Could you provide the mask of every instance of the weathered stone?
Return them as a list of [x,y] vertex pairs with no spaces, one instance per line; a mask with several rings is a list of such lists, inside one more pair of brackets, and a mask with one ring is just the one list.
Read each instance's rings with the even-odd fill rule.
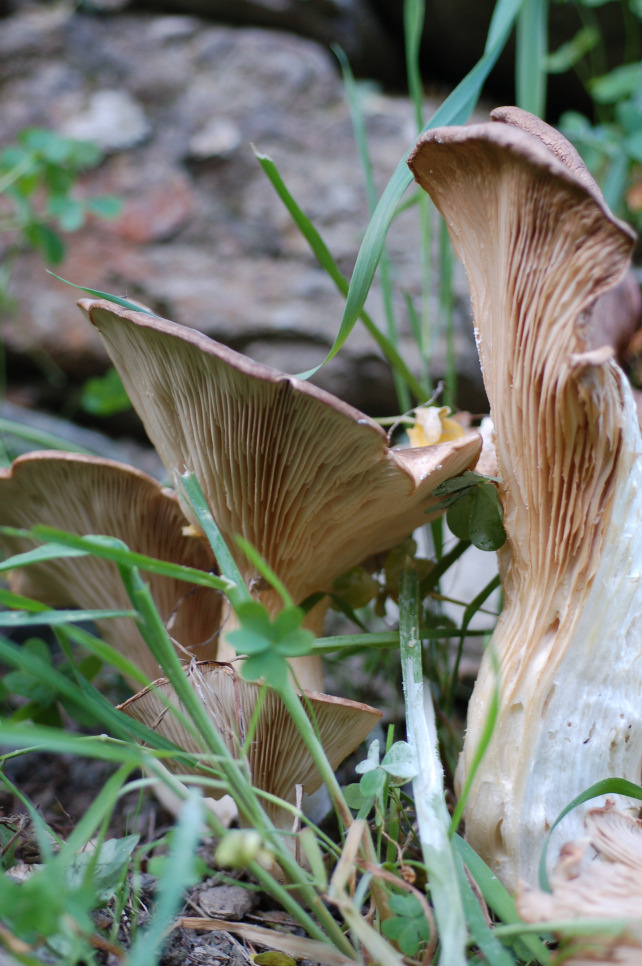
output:
[[149,123],[142,108],[127,92],[122,90],[103,89],[97,91],[90,96],[84,109],[68,118],[62,128],[62,133],[72,138],[91,141],[106,151],[117,151],[134,146],[147,139],[151,131]]
[[252,908],[254,904],[252,893],[247,889],[240,886],[223,885],[208,888],[198,893],[198,903],[207,916],[235,921],[241,920]]
[[[252,154],[252,146],[273,157],[289,189],[322,236],[344,275],[349,277],[370,215],[343,88],[331,55],[312,42],[270,31],[211,26],[194,18],[127,14],[104,18],[66,11],[66,20],[25,73],[20,66],[25,44],[34,44],[34,21],[23,12],[8,20],[17,53],[5,46],[6,74],[0,88],[0,142],[8,143],[23,126],[42,125],[64,129],[100,91],[117,90],[142,107],[149,129],[147,141],[111,152],[100,168],[83,174],[78,189],[81,194],[119,194],[125,206],[115,222],[94,221],[67,239],[69,254],[57,273],[78,284],[138,300],[160,314],[196,328],[271,365],[296,373],[321,363],[339,330],[345,301],[313,255]],[[3,319],[3,335],[14,371],[46,356],[74,383],[105,368],[107,361],[102,346],[73,304],[78,293],[47,275],[39,257],[27,251],[15,261],[11,289],[17,307]],[[390,369],[364,326],[359,322],[342,351],[314,378],[319,384],[378,416],[398,410]],[[365,85],[360,91],[377,186],[381,190],[414,138],[413,111],[407,99],[385,96]],[[423,268],[416,207],[394,220],[388,239],[400,348],[412,370],[419,371],[420,361],[412,339],[404,293],[421,297]],[[455,307],[457,366],[468,391],[460,402],[475,411],[484,406],[464,284],[460,277]],[[431,372],[435,381],[445,375],[444,320],[435,298],[436,278],[429,307],[435,324]],[[376,280],[366,308],[382,331],[387,330],[382,295]]]

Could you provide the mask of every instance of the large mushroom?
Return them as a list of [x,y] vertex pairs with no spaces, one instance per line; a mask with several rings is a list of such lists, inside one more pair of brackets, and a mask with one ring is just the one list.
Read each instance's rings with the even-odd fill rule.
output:
[[[277,593],[263,584],[254,567],[233,541],[237,533],[250,542],[269,564],[298,605],[313,593],[329,591],[335,578],[370,555],[391,547],[431,518],[430,509],[440,501],[430,495],[440,483],[475,465],[481,445],[477,434],[418,449],[391,449],[384,431],[369,417],[313,385],[260,365],[193,330],[147,314],[124,310],[109,302],[84,300],[81,304],[97,328],[134,404],[181,498],[181,475],[190,470],[196,475],[218,526],[246,581],[272,614],[283,606]],[[324,689],[320,657],[291,659],[300,687],[315,691]],[[310,612],[305,625],[320,634],[328,598]],[[201,526],[190,505],[182,500],[183,512],[197,529]],[[223,642],[216,659],[229,660],[235,652]]]
[[[329,591],[335,578],[373,553],[390,548],[430,518],[437,501],[431,494],[440,483],[474,466],[482,444],[477,435],[412,450],[391,449],[384,431],[370,418],[315,387],[257,364],[194,331],[142,312],[123,311],[106,301],[86,301],[81,304],[101,334],[131,398],[178,491],[182,512],[174,496],[142,475],[106,461],[52,454],[35,454],[17,461],[0,479],[0,525],[30,527],[37,523],[51,523],[78,533],[106,533],[124,539],[134,550],[208,569],[215,564],[199,533],[200,521],[181,494],[182,474],[195,473],[209,506],[252,594],[263,601],[272,616],[281,608],[281,599],[262,580],[233,539],[239,533],[261,553],[298,604],[313,593]],[[109,564],[65,559],[15,571],[14,585],[51,604],[123,605],[123,589],[115,586]],[[368,733],[379,715],[374,709],[319,694],[323,685],[319,656],[290,659],[300,688],[310,697],[331,762],[336,766]],[[245,695],[244,711],[230,699],[229,675],[219,664],[188,672],[207,682],[201,692],[208,708],[222,712],[221,732],[236,750],[258,688],[238,680],[235,693]],[[199,611],[199,620],[179,638],[186,661],[195,655],[226,663],[236,656],[225,636],[235,624],[230,605],[215,596],[210,614]],[[163,730],[174,727],[174,696],[162,680],[130,701],[123,710]],[[125,632],[111,622],[107,627],[108,640],[153,678],[158,675],[153,659],[141,649],[133,623]],[[187,584],[161,600],[152,583],[152,590],[175,638],[177,615],[192,597]],[[277,788],[291,802],[295,784],[314,786],[309,762],[299,755],[298,765]],[[150,512],[143,490],[172,506],[171,523]],[[256,740],[252,769],[259,786],[266,788],[260,756],[269,753]],[[321,602],[306,616],[307,627],[319,633],[327,603]],[[28,541],[0,536],[8,553],[29,549]],[[276,694],[269,691],[266,708],[279,707]],[[262,736],[273,754],[276,735]],[[192,739],[183,733],[179,744],[192,748]],[[334,730],[325,726],[333,716]]]
[[[630,389],[590,309],[600,295],[616,285],[627,269],[634,239],[633,230],[613,216],[572,145],[546,124],[514,107],[492,112],[493,123],[431,130],[421,137],[409,160],[412,171],[444,216],[455,248],[467,271],[480,358],[494,425],[507,543],[499,553],[505,606],[482,664],[469,709],[468,728],[458,775],[460,789],[470,774],[494,691],[499,686],[500,707],[490,744],[473,778],[465,813],[467,838],[511,890],[521,878],[534,883],[542,839],[565,804],[597,780],[617,775],[639,783],[642,763],[642,540],[642,441]],[[581,833],[582,808],[568,817],[554,841]]]

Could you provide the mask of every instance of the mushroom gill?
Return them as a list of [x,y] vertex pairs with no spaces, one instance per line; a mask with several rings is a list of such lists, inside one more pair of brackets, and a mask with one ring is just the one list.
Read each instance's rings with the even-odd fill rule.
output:
[[[142,472],[103,458],[44,450],[19,457],[10,468],[0,470],[0,526],[27,529],[39,523],[81,535],[96,534],[118,537],[137,553],[206,571],[216,568],[213,554],[204,539],[183,534],[186,522],[175,495]],[[125,609],[132,607],[115,564],[91,555],[51,559],[10,572],[11,589],[55,607],[74,606],[82,608]],[[184,660],[215,658],[222,617],[222,598],[219,592],[155,574],[146,574],[156,606]],[[97,625],[105,641],[130,660],[151,680],[158,677],[160,669],[133,620],[125,617],[101,620]],[[0,533],[0,546],[8,556],[32,549],[36,542],[27,537]]]
[[609,802],[605,807],[589,810],[585,816],[585,833],[580,841],[566,843],[562,848],[559,861],[550,877],[551,893],[532,887],[521,887],[517,892],[517,910],[527,922],[571,922],[575,919],[590,921],[591,929],[588,933],[579,926],[574,937],[572,928],[566,929],[567,943],[562,947],[560,961],[571,966],[619,964],[623,966],[638,966],[642,957],[642,825],[639,820],[619,811]]
[[[276,690],[268,688],[262,698],[258,718],[254,721],[262,685],[242,680],[234,666],[200,661],[189,668],[188,677],[230,753],[247,766],[254,787],[295,805],[297,784],[309,796],[321,786],[321,777],[303,739]],[[381,717],[381,712],[364,704],[320,693],[305,691],[302,696],[318,730],[319,738],[333,770],[364,740]],[[203,751],[172,710],[186,713],[167,679],[160,679],[120,706],[121,710],[161,734],[189,753],[197,755]],[[291,812],[269,799],[264,799],[262,803],[269,817],[278,829],[292,829],[293,821]],[[167,759],[166,764],[172,770],[186,775],[186,768]],[[248,742],[247,735],[253,724],[253,737]]]
[[[638,538],[642,514],[642,443],[631,392],[591,308],[600,295],[616,285],[627,269],[634,239],[631,229],[613,216],[573,147],[548,125],[514,107],[493,112],[493,123],[431,130],[421,137],[409,159],[410,169],[444,216],[456,251],[467,272],[481,364],[493,420],[507,543],[499,554],[505,604],[474,689],[458,777],[460,788],[469,774],[495,687],[500,687],[500,710],[490,744],[474,778],[465,811],[467,839],[511,890],[521,878],[533,883],[544,835],[564,806],[595,781],[612,775],[640,781],[642,752],[642,541]],[[578,808],[568,822],[580,829],[584,810]]]
[[[475,465],[482,444],[476,434],[433,446],[404,450],[390,449],[385,432],[374,420],[319,388],[259,364],[186,327],[142,313],[127,311],[109,302],[84,300],[80,303],[101,336],[140,417],[180,495],[180,476],[189,470],[197,476],[211,512],[249,587],[261,587],[260,577],[233,540],[237,534],[249,541],[269,564],[298,605],[313,593],[329,591],[335,578],[374,553],[390,548],[431,518],[430,508],[439,501],[430,495],[441,482]],[[323,682],[320,659],[315,656],[291,659],[301,688],[321,691]],[[272,615],[281,608],[281,598],[270,588],[257,593]],[[319,634],[328,601],[312,609],[306,625]],[[227,661],[235,654],[224,641],[216,658]],[[196,528],[200,525],[190,506],[183,501],[183,510]]]

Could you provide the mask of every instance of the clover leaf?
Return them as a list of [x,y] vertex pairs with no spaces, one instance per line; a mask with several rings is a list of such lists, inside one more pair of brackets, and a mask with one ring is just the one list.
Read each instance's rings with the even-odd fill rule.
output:
[[313,633],[301,626],[305,613],[300,607],[288,607],[281,611],[272,621],[265,607],[257,601],[247,601],[239,606],[236,611],[240,624],[239,628],[229,633],[228,640],[238,653],[249,655],[243,665],[242,672],[244,678],[251,681],[261,679],[278,690],[287,681],[288,669],[287,658],[308,654],[314,639]]

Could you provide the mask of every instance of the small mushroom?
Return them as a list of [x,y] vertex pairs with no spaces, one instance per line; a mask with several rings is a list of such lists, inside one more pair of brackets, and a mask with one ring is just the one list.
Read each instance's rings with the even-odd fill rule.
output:
[[[188,677],[231,754],[247,763],[254,786],[292,804],[296,803],[296,785],[301,786],[308,796],[320,787],[321,777],[301,736],[276,690],[267,688],[252,738],[246,746],[246,735],[254,716],[261,685],[244,681],[232,666],[211,662],[199,663],[190,666]],[[320,693],[305,690],[304,696],[317,727],[320,741],[334,770],[366,737],[381,717],[381,712],[364,704]],[[202,749],[171,709],[186,713],[167,679],[160,679],[120,706],[121,710],[161,734],[191,754],[202,754]],[[292,813],[266,798],[262,804],[277,828],[292,829]],[[183,767],[167,761],[169,769],[186,773]]]
[[[130,397],[180,496],[180,476],[189,470],[197,476],[212,514],[246,581],[273,615],[282,607],[279,595],[270,588],[262,590],[260,577],[233,540],[238,533],[251,543],[277,574],[297,604],[312,594],[330,590],[335,578],[370,555],[391,547],[431,518],[430,509],[439,501],[430,495],[441,482],[474,466],[482,446],[477,435],[417,449],[392,449],[382,428],[367,416],[317,387],[259,364],[193,330],[147,314],[123,310],[110,302],[85,300],[79,303],[100,333]],[[317,691],[323,689],[320,657],[292,658],[291,662],[301,687]],[[328,600],[311,610],[306,625],[319,634]],[[229,645],[219,647],[218,660],[230,660],[235,653]],[[190,506],[182,501],[183,510],[196,529],[200,525]]]
[[[457,778],[460,789],[470,774],[496,686],[500,691],[500,706],[491,741],[473,779],[465,814],[467,838],[510,890],[521,880],[534,883],[540,849],[547,830],[568,801],[599,779],[615,775],[639,783],[642,772],[642,560],[642,441],[629,385],[613,358],[613,351],[592,307],[596,299],[619,282],[629,263],[635,233],[610,213],[595,183],[570,144],[555,130],[515,107],[492,112],[493,123],[431,130],[421,137],[409,160],[411,170],[445,217],[456,252],[467,270],[483,376],[491,406],[507,541],[499,556],[505,607],[482,664],[469,708],[468,729]],[[580,833],[584,809],[579,808],[565,821]]]
[[[592,809],[585,816],[586,833],[580,841],[566,843],[562,848],[559,861],[550,878],[551,892],[545,892],[533,887],[522,887],[518,890],[517,907],[519,914],[528,922],[561,922],[576,919],[591,920],[591,932],[587,934],[579,930],[575,939],[576,951],[563,950],[563,962],[572,966],[586,964],[620,964],[624,966],[638,966],[642,959],[642,822],[614,808],[611,801],[604,808]],[[613,928],[613,921],[623,922],[621,929]],[[600,921],[604,922],[603,933],[599,931]]]
[[[0,470],[0,526],[28,529],[35,524],[45,524],[80,535],[97,534],[119,537],[135,552],[207,571],[216,567],[211,550],[203,539],[183,534],[186,522],[175,495],[142,472],[109,460],[76,454],[43,451],[19,457],[10,468]],[[76,606],[82,608],[127,609],[132,607],[115,564],[91,555],[49,560],[13,571],[9,579],[13,591],[37,598],[51,606]],[[216,635],[222,623],[221,595],[216,591],[155,574],[147,574],[152,596],[182,657],[214,658],[217,650]],[[98,622],[102,637],[152,680],[158,677],[159,667],[142,638],[133,618],[113,618]],[[28,538],[1,534],[0,545],[8,555],[24,552],[35,546]]]

